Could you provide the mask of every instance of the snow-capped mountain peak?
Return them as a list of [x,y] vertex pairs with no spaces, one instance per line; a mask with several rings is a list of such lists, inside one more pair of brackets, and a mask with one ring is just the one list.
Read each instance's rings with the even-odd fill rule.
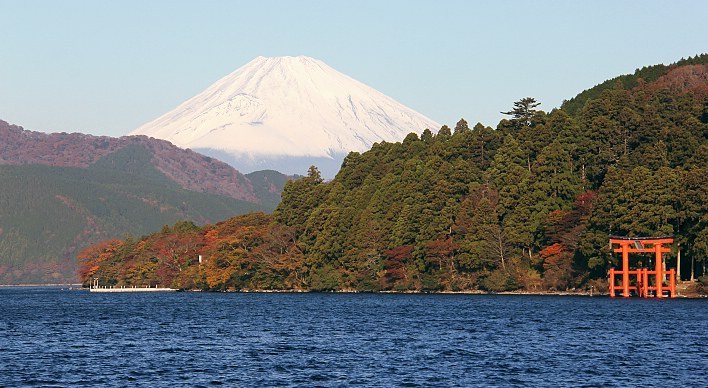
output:
[[215,83],[205,90],[164,115],[136,129],[131,135],[141,134],[167,140],[181,147],[202,150],[214,150],[221,155],[232,155],[235,159],[250,160],[257,165],[259,161],[292,157],[303,158],[336,158],[351,151],[367,151],[374,142],[386,141],[391,142],[401,141],[410,132],[420,133],[426,128],[437,130],[439,124],[366,85],[335,70],[321,61],[305,56],[291,57],[258,57]]

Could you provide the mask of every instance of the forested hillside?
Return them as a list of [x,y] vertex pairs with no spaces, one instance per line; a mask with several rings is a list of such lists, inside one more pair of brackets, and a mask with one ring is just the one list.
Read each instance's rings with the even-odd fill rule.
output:
[[201,225],[251,211],[272,211],[277,205],[281,191],[288,177],[273,171],[256,172],[249,175],[253,180],[223,163],[188,150],[182,150],[165,141],[136,136],[119,138],[99,137],[81,134],[49,134],[27,131],[0,121],[0,284],[54,283],[75,282],[77,274],[76,255],[83,248],[109,238],[121,238],[130,233],[144,234],[181,220],[190,220]]
[[[83,252],[83,278],[99,277],[107,284],[157,283],[187,288],[222,289],[398,290],[559,290],[596,285],[601,289],[609,264],[616,261],[608,249],[608,234],[630,236],[675,235],[677,243],[667,261],[674,266],[680,249],[683,278],[702,276],[708,251],[707,213],[708,161],[708,55],[703,55],[663,69],[645,80],[641,69],[623,87],[598,86],[546,114],[532,97],[517,101],[495,129],[478,124],[471,128],[461,119],[452,130],[445,125],[435,134],[427,130],[419,137],[413,133],[400,143],[379,143],[363,154],[350,153],[334,181],[324,182],[314,167],[306,178],[288,182],[272,220],[267,215],[247,215],[205,228],[177,226],[137,241],[114,241]],[[200,267],[195,260],[201,253],[205,261]]]
[[75,256],[78,251],[91,244],[110,238],[123,237],[128,233],[144,234],[180,220],[188,219],[203,224],[245,212],[263,209],[260,205],[228,197],[184,190],[146,163],[142,164],[131,158],[131,163],[142,172],[138,174],[105,167],[119,157],[136,150],[126,147],[107,160],[101,160],[87,169],[36,165],[14,166],[0,166],[0,263],[0,284],[73,282],[76,278]]
[[669,65],[662,64],[644,67],[636,70],[634,74],[623,75],[613,78],[582,92],[572,99],[564,101],[562,109],[574,116],[581,110],[587,101],[600,97],[602,93],[608,90],[636,90],[646,89],[653,91],[660,89],[668,89],[672,93],[682,94],[688,91],[692,92],[696,97],[705,96],[708,92],[708,84],[703,66],[706,62],[706,54],[696,56],[681,60],[676,63]]

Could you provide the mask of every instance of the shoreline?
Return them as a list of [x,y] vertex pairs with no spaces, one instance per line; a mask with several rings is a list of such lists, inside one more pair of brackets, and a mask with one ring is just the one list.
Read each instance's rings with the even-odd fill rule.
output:
[[[575,291],[516,291],[490,292],[479,290],[455,291],[369,291],[347,290],[318,291],[302,290],[234,290],[212,291],[206,291],[198,289],[192,290],[178,290],[181,292],[207,292],[230,293],[302,293],[325,294],[395,294],[406,295],[404,294],[419,295],[498,295],[521,296],[550,296],[548,297],[561,296],[592,297],[610,298],[609,292],[602,293],[598,292]],[[707,299],[708,295],[696,294],[679,294],[675,298],[665,297],[661,299]],[[634,296],[627,299],[645,299]],[[626,299],[621,297],[616,297],[616,299]],[[647,298],[650,299],[658,299],[656,298]]]
[[[317,291],[298,289],[284,289],[272,290],[260,289],[254,290],[248,289],[236,290],[208,291],[197,289],[145,288],[110,288],[106,289],[102,288],[96,290],[83,287],[81,283],[58,283],[56,284],[26,284],[0,285],[0,288],[55,288],[66,287],[70,290],[78,291],[111,292],[167,291],[176,292],[211,292],[234,293],[308,293],[331,294],[409,294],[432,295],[436,294],[443,295],[495,295],[530,296],[562,296],[595,297],[609,298],[609,292],[595,292],[591,293],[587,291],[526,291],[522,290],[497,292],[490,292],[479,290],[449,291],[415,291],[411,290],[403,291],[364,291],[351,289],[324,291]],[[662,299],[708,299],[708,295],[692,293],[688,294],[679,294],[674,298],[666,297]],[[625,299],[620,296],[615,299]],[[629,299],[634,299],[638,297],[632,297]]]

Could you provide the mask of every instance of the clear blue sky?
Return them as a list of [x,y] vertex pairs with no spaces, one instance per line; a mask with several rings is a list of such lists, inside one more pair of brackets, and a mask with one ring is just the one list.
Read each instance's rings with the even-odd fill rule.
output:
[[335,0],[249,1],[0,0],[0,119],[34,130],[75,132],[119,136],[166,112],[257,56],[305,55],[320,59],[341,72],[367,84],[439,122],[453,126],[460,117],[495,127],[503,110],[508,110],[515,100],[528,96],[536,97],[545,111],[559,106],[562,101],[605,80],[646,65],[673,62],[708,50],[708,0],[640,1],[555,1]]

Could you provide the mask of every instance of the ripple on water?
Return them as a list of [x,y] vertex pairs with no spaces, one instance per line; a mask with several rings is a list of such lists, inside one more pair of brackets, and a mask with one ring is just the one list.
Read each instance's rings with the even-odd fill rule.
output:
[[603,298],[451,295],[294,294],[221,294],[193,293],[100,295],[81,292],[59,292],[54,289],[0,290],[0,354],[0,386],[148,385],[307,386],[359,385],[374,386],[641,385],[708,386],[706,342],[708,304],[704,301],[673,300],[662,303],[611,300]]

